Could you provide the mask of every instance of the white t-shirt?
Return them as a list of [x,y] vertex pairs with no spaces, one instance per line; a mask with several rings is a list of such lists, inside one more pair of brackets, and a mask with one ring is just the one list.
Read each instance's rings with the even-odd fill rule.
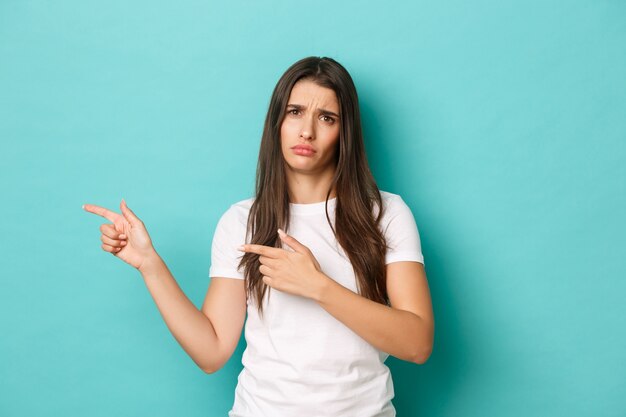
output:
[[[244,332],[247,345],[242,357],[243,370],[239,374],[234,403],[228,417],[314,417],[327,416],[382,417],[395,416],[396,412],[391,400],[395,395],[390,370],[384,363],[389,355],[375,348],[312,300],[269,288],[264,299],[264,316],[262,321],[258,314],[256,304],[249,298],[247,305],[247,319]],[[335,239],[325,215],[325,202],[309,204],[290,204],[290,229],[285,231],[311,250],[324,273],[345,287],[357,293],[355,274],[347,256]],[[238,271],[237,266],[243,253],[237,250],[238,245],[246,243],[246,224],[253,197],[231,205],[219,220],[213,239],[209,276],[244,279],[243,269]],[[418,230],[412,212],[399,195],[381,191],[386,211],[380,224],[390,248],[386,254],[386,263],[401,261],[414,261],[424,263]],[[328,200],[329,216],[334,223],[335,199]]]

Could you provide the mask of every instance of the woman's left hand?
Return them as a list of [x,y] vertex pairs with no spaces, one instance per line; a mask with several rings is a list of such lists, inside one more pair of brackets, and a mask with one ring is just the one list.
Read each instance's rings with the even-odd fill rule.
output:
[[318,299],[322,289],[329,278],[321,271],[321,267],[309,248],[303,245],[294,238],[286,234],[279,229],[279,235],[283,242],[296,252],[291,252],[283,249],[253,244],[246,244],[239,247],[241,251],[259,254],[260,265],[259,270],[263,277],[263,282],[272,288],[280,291],[313,299]]

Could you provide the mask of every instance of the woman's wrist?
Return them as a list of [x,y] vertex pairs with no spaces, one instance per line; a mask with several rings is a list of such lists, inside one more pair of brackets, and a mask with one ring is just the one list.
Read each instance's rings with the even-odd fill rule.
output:
[[332,286],[337,283],[331,278],[322,272],[320,270],[319,275],[318,285],[314,294],[312,294],[310,298],[319,303],[323,302],[326,298],[329,291],[332,291]]
[[145,258],[138,269],[145,279],[147,275],[150,275],[163,266],[163,261],[154,248]]

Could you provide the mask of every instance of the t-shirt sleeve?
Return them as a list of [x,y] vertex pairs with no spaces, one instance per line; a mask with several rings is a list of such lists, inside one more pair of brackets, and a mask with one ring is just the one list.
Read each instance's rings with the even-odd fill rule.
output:
[[245,243],[246,231],[245,224],[238,217],[235,206],[231,206],[221,217],[219,220],[214,233],[211,249],[211,264],[209,270],[209,277],[224,277],[229,278],[244,279],[243,269],[239,270],[238,265],[244,253],[236,249],[241,245]]
[[388,200],[387,211],[384,215],[385,223],[385,236],[389,247],[386,254],[385,264],[401,261],[415,261],[424,264],[424,258],[421,249],[421,243],[419,233],[412,211],[399,195],[394,195]]

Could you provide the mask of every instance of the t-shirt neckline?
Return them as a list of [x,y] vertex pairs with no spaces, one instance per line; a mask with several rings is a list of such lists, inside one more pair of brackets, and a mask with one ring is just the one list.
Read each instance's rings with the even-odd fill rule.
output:
[[[322,201],[320,202],[303,204],[295,203],[289,203],[290,213],[295,214],[317,214],[325,212],[325,207],[326,201]],[[328,199],[328,208],[329,212],[335,208],[336,202],[336,197]]]

